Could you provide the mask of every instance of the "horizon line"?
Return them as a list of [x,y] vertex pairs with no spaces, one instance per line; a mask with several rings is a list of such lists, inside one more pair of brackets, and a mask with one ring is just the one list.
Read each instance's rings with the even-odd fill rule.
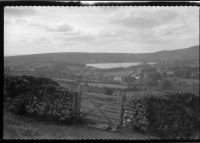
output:
[[19,55],[9,55],[5,56],[4,54],[4,57],[9,57],[22,56],[37,55],[47,54],[51,54],[66,53],[84,53],[88,54],[86,53],[91,54],[147,54],[160,52],[165,51],[174,51],[184,49],[186,49],[198,46],[199,48],[200,45],[193,45],[195,46],[191,46],[186,48],[177,49],[169,50],[162,50],[153,52],[149,52],[135,53],[126,53],[128,52],[124,53],[122,52],[118,53],[106,52],[74,52],[76,51],[72,52],[56,52],[42,53],[29,54]]

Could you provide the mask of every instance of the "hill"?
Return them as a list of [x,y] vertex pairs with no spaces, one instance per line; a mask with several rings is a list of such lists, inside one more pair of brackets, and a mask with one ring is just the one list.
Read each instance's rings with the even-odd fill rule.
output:
[[196,46],[195,46],[188,48],[176,50],[166,51],[162,51],[154,53],[153,52],[153,56],[148,60],[157,61],[170,61],[168,62],[173,61],[190,61],[199,59],[199,45],[198,45]]
[[151,62],[160,62],[165,61],[169,62],[180,61],[190,61],[197,62],[199,59],[199,45],[183,49],[174,50],[168,51],[161,51],[153,53],[86,53],[72,52],[54,53],[38,54],[28,55],[14,56],[4,57],[4,64],[9,66],[13,66],[21,64],[25,64],[50,63],[76,63],[80,64],[93,63],[106,63],[127,62],[142,62],[146,61]]

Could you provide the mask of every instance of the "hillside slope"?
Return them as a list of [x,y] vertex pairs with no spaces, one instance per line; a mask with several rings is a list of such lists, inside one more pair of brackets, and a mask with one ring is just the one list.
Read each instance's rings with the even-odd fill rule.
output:
[[38,54],[30,55],[16,56],[4,57],[4,63],[9,66],[13,66],[21,64],[30,64],[35,63],[33,64],[42,63],[79,63],[83,64],[90,63],[99,63],[130,62],[141,62],[145,61],[154,62],[169,61],[167,62],[180,61],[188,61],[199,60],[199,45],[198,45],[184,49],[175,50],[167,51],[161,51],[153,53],[136,53],[138,54],[130,53],[80,53],[70,52],[56,53]]

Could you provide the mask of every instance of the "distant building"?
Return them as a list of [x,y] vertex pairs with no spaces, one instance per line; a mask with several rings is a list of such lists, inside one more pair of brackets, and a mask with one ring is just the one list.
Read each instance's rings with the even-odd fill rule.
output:
[[139,79],[140,79],[140,75],[137,71],[135,74],[134,72],[131,76],[135,78],[136,80]]
[[160,70],[162,69],[158,70],[159,73],[164,76],[173,76],[174,75],[174,71],[170,71],[166,69]]
[[174,75],[174,71],[167,71],[165,72],[167,76],[173,76]]
[[145,79],[149,77],[149,74],[148,73],[144,73],[143,78]]
[[4,73],[10,73],[10,67],[6,67],[8,66],[4,67]]
[[36,69],[32,68],[28,71],[33,72],[35,72],[35,70]]
[[121,83],[122,82],[122,78],[120,77],[115,77],[114,76],[113,81]]

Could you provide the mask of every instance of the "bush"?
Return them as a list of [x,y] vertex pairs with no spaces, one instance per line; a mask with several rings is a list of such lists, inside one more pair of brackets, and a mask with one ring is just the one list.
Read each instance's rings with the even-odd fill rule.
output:
[[113,95],[113,90],[109,88],[105,88],[105,94],[108,95]]
[[158,86],[160,90],[170,90],[168,89],[172,88],[172,84],[169,80],[165,79],[161,80],[158,81]]
[[20,95],[21,94],[28,94],[28,93],[37,91],[41,86],[50,85],[56,87],[60,85],[56,82],[50,79],[51,78],[37,77],[24,75],[22,76],[6,76],[4,79],[4,83],[6,95],[6,97],[14,98]]

